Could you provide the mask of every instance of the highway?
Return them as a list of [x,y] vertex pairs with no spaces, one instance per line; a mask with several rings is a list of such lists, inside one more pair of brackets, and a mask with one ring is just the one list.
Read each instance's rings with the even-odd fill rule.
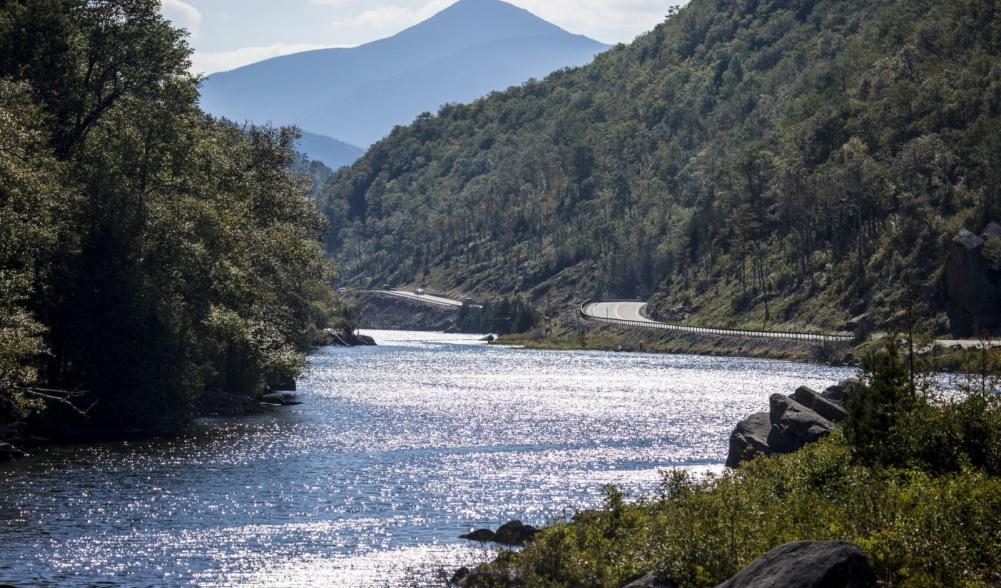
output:
[[775,339],[788,339],[823,342],[847,342],[852,340],[851,336],[841,335],[768,331],[752,331],[732,329],[687,326],[660,322],[649,319],[642,313],[647,303],[634,301],[602,301],[585,303],[581,308],[581,313],[586,319],[623,325],[711,335],[734,336]]
[[646,303],[624,301],[626,302],[603,302],[591,303],[585,306],[585,313],[592,318],[601,318],[632,321],[657,325],[658,323],[647,318],[642,314],[642,310],[646,307]]
[[[437,306],[452,307],[458,309],[463,306],[463,301],[427,294],[418,294],[412,291],[396,290],[367,290],[367,292],[377,294],[412,300],[423,303]],[[474,304],[470,307],[477,308],[482,308],[482,305]]]

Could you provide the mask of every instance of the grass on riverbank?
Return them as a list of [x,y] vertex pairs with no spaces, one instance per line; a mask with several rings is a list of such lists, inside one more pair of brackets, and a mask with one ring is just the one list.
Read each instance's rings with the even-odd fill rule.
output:
[[742,338],[664,331],[646,330],[603,324],[580,333],[569,331],[559,331],[550,336],[544,336],[539,332],[502,336],[494,343],[504,345],[517,345],[532,349],[618,351],[631,352],[692,354],[786,360],[805,362],[823,362],[842,357],[850,349],[846,348],[833,349],[803,341]]
[[1001,586],[1001,464],[1001,358],[993,352],[984,366],[966,366],[970,376],[959,384],[964,394],[952,400],[942,396],[935,378],[923,377],[892,343],[884,350],[866,357],[866,390],[852,397],[843,430],[794,454],[759,459],[698,482],[682,472],[666,472],[660,496],[631,502],[613,487],[606,487],[606,505],[599,511],[579,513],[570,521],[549,527],[522,553],[505,552],[489,566],[485,586],[582,587],[618,588],[633,574],[655,570],[684,587],[710,587],[724,581],[774,547],[794,540],[845,540],[858,544],[868,555],[883,585],[908,587]]

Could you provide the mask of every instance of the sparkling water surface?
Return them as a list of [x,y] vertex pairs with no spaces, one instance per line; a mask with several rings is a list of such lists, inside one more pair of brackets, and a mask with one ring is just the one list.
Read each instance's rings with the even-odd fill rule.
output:
[[602,485],[614,482],[635,497],[656,493],[663,468],[716,469],[724,461],[729,433],[738,419],[767,408],[769,395],[807,385],[820,389],[852,374],[849,370],[775,361],[697,356],[540,351],[485,346],[469,335],[373,331],[379,348],[323,349],[311,357],[311,370],[299,383],[300,405],[249,418],[200,420],[190,432],[177,439],[39,449],[32,458],[0,466],[0,582],[28,586],[443,586],[442,573],[492,557],[492,549],[456,538],[473,527],[495,527],[515,517],[536,526],[600,504]]

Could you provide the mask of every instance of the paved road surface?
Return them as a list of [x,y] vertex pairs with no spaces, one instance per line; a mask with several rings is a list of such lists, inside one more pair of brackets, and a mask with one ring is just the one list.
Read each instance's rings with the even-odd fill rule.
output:
[[584,306],[582,310],[586,317],[600,321],[614,322],[619,321],[627,321],[635,326],[668,330],[716,335],[779,339],[790,339],[814,341],[851,341],[851,336],[763,331],[750,331],[694,327],[664,323],[652,320],[643,315],[643,311],[646,306],[645,302],[626,301],[591,302]]
[[647,303],[637,302],[601,302],[588,304],[584,310],[587,315],[596,318],[601,318],[634,321],[648,323],[656,325],[658,323],[647,318],[641,313]]
[[[369,290],[369,292],[379,294],[412,300],[433,305],[460,308],[464,305],[462,301],[428,294],[421,294],[419,295],[412,291],[392,290]],[[481,308],[481,306],[474,303],[473,308]]]

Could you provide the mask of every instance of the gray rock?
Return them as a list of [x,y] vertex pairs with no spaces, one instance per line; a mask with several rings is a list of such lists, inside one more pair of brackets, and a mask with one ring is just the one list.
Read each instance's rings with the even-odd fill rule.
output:
[[834,431],[834,424],[816,412],[781,394],[775,394],[770,397],[770,420],[772,427],[767,440],[767,444],[772,453],[791,453],[801,448],[808,443],[814,442]]
[[494,541],[496,534],[492,531],[488,529],[478,529],[459,536],[459,538],[483,542],[490,542]]
[[659,574],[655,572],[650,572],[643,574],[638,574],[628,579],[621,588],[677,588],[677,584],[663,577]]
[[871,588],[877,585],[875,574],[864,553],[855,545],[844,542],[812,542],[802,541],[783,545],[774,549],[755,561],[728,581],[721,584],[716,588]]
[[512,520],[498,528],[493,541],[500,544],[520,546],[530,542],[539,531],[536,527],[525,525],[520,520]]
[[995,223],[991,223],[980,237],[965,229],[957,234],[949,247],[946,269],[946,291],[951,302],[949,310],[950,325],[954,334],[972,334],[984,329],[992,330],[1001,325],[1001,307],[996,303],[1001,293],[1001,272],[985,255],[985,243],[989,240],[999,239],[1000,232]]
[[853,389],[861,384],[856,379],[848,379],[826,389],[821,395],[824,399],[837,404],[843,408],[847,408],[848,400]]
[[729,443],[729,451],[726,463],[726,467],[737,467],[742,461],[749,460],[760,454],[770,455],[771,451],[768,445],[768,436],[772,427],[768,413],[763,412],[754,414],[738,423],[731,435]]
[[823,417],[833,422],[839,422],[843,420],[847,417],[847,411],[841,406],[825,398],[819,393],[805,386],[801,386],[792,395],[793,400],[819,414]]
[[262,403],[276,405],[281,406],[285,404],[285,400],[283,394],[279,392],[273,392],[261,396],[260,400]]

